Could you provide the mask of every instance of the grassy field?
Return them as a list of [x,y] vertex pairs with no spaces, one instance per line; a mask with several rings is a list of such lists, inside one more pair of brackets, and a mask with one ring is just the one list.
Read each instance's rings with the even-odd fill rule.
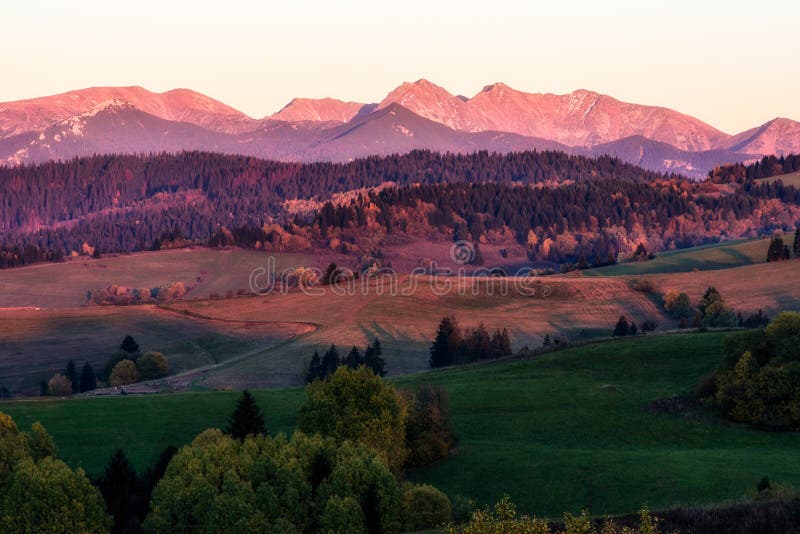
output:
[[[800,464],[796,459],[800,434],[764,433],[723,421],[710,414],[697,418],[650,414],[647,404],[652,400],[691,390],[696,382],[720,362],[723,333],[640,337],[574,348],[531,359],[418,374],[396,380],[402,388],[429,381],[447,388],[459,441],[457,451],[441,464],[410,474],[413,480],[433,483],[452,496],[461,495],[491,503],[508,492],[523,511],[551,515],[588,508],[595,514],[630,512],[645,503],[656,508],[682,503],[706,503],[742,496],[763,477],[800,486]],[[152,396],[0,403],[0,410],[9,413],[24,427],[39,419],[54,436],[66,461],[97,473],[114,448],[123,447],[140,469],[155,459],[161,449],[170,444],[181,446],[204,428],[223,425],[235,401],[236,393],[212,392]],[[302,389],[258,391],[256,395],[271,431],[291,430],[304,395]]]
[[779,180],[783,181],[784,185],[793,187],[800,188],[800,172],[796,172],[787,174],[775,176],[763,179],[763,181],[771,183]]
[[[453,284],[449,291],[436,290],[428,277],[417,277],[414,290],[392,294],[387,286],[382,294],[374,285],[343,297],[326,288],[321,296],[297,292],[218,299],[180,300],[161,307],[147,306],[0,310],[0,385],[35,395],[40,379],[48,378],[71,358],[101,365],[126,334],[133,334],[144,350],[162,350],[170,359],[173,371],[203,368],[203,372],[185,383],[196,389],[284,387],[302,384],[303,371],[314,350],[334,343],[344,351],[354,344],[364,346],[376,336],[382,341],[389,374],[394,376],[426,370],[427,351],[440,318],[454,313],[463,327],[474,327],[483,321],[488,329],[509,327],[514,349],[538,346],[545,334],[580,341],[609,335],[617,318],[623,314],[635,321],[653,320],[664,330],[677,327],[676,321],[664,315],[658,296],[671,289],[686,291],[696,302],[708,286],[715,286],[734,309],[746,314],[761,309],[771,315],[782,309],[800,309],[800,263],[795,261],[757,264],[707,271],[618,276],[553,276],[536,279],[537,294],[528,296],[514,287],[515,280],[463,278],[439,281]],[[655,294],[646,294],[633,289],[637,280],[645,276],[655,284]],[[742,253],[767,244],[760,239],[730,246]],[[717,246],[694,254],[732,254]],[[400,277],[398,288],[411,289],[411,277]]]
[[653,260],[626,263],[582,271],[582,276],[609,276],[658,274],[725,269],[766,262],[767,250],[769,246],[769,240],[760,238],[749,240],[742,240],[658,253]]
[[[17,307],[64,308],[82,306],[86,301],[87,291],[94,291],[113,284],[136,288],[153,288],[180,281],[191,288],[188,297],[207,297],[214,292],[223,296],[229,291],[248,290],[249,277],[252,270],[265,264],[266,253],[235,248],[221,250],[197,247],[183,249],[109,256],[97,260],[83,257],[60,263],[43,263],[21,268],[0,270],[0,309]],[[312,257],[302,254],[275,254],[277,270],[296,265],[309,265]]]

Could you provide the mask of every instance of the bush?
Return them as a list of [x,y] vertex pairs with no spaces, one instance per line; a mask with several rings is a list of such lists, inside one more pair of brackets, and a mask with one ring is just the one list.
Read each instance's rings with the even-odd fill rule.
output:
[[110,385],[116,387],[127,385],[137,382],[139,378],[139,374],[136,365],[133,361],[125,359],[119,362],[113,369],[109,378]]
[[451,504],[447,496],[437,489],[429,485],[418,485],[406,484],[403,489],[401,500],[401,510],[404,531],[415,532],[425,530],[430,530],[443,525],[451,520],[452,510]]

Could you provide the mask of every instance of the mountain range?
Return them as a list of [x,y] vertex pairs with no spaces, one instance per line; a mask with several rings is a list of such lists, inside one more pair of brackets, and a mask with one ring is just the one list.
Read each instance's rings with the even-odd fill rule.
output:
[[99,153],[204,150],[235,153],[292,161],[345,161],[360,157],[427,149],[445,152],[555,150],[584,155],[608,154],[652,170],[680,173],[702,178],[712,167],[726,163],[752,160],[764,155],[800,152],[800,123],[781,117],[732,136],[692,117],[667,108],[627,103],[592,91],[577,90],[565,95],[525,93],[498,82],[487,86],[470,98],[455,95],[425,79],[402,84],[377,103],[348,102],[329,98],[318,99],[296,98],[272,115],[257,120],[219,101],[183,88],[156,94],[140,87],[101,87],[0,104],[0,162],[11,165]]

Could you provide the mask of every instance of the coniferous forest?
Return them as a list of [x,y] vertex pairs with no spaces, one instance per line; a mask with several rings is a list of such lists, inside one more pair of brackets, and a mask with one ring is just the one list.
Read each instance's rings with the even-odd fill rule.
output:
[[[154,250],[176,241],[247,246],[275,241],[274,233],[296,235],[302,247],[314,247],[347,230],[354,233],[376,223],[385,234],[408,232],[409,215],[422,215],[430,229],[448,238],[478,240],[489,231],[510,231],[532,260],[560,262],[591,261],[598,264],[627,250],[620,236],[635,235],[653,251],[689,246],[725,238],[752,236],[777,229],[792,230],[775,212],[789,213],[800,205],[800,191],[779,183],[757,183],[748,176],[761,176],[770,162],[714,170],[709,181],[697,183],[678,176],[661,175],[606,157],[592,159],[555,152],[528,152],[502,155],[483,152],[461,155],[417,151],[404,155],[365,158],[349,163],[285,163],[246,157],[194,152],[155,155],[101,156],[11,168],[0,168],[0,185],[4,192],[0,213],[0,268],[57,260],[67,255]],[[721,192],[716,182],[725,174],[745,176]],[[792,156],[771,162],[773,168],[794,168],[799,158]]]

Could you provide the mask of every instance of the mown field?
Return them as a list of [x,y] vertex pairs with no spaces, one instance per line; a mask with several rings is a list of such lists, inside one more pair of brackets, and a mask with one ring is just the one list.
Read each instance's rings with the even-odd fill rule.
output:
[[595,277],[675,273],[697,271],[717,270],[762,263],[766,262],[767,250],[769,246],[769,239],[758,238],[750,240],[743,240],[707,245],[672,251],[658,253],[654,259],[645,261],[619,264],[582,271],[581,275]]
[[[800,485],[800,463],[796,459],[800,434],[764,433],[723,421],[706,412],[697,417],[654,415],[648,410],[649,401],[692,390],[696,382],[719,365],[723,333],[645,336],[573,348],[532,359],[423,373],[395,380],[401,388],[428,381],[439,384],[449,391],[453,418],[459,440],[456,452],[443,463],[411,474],[412,480],[432,482],[452,496],[461,495],[490,503],[508,492],[525,512],[557,516],[566,509],[575,512],[587,507],[595,514],[631,512],[643,504],[659,508],[681,503],[708,503],[741,496],[753,488],[760,477],[769,476],[771,480]],[[184,444],[204,428],[223,425],[238,395],[232,391],[149,396],[0,403],[0,410],[10,413],[23,427],[40,420],[54,436],[66,461],[96,474],[115,448],[123,447],[140,469],[155,459],[163,446]],[[303,389],[280,389],[255,392],[271,432],[291,430],[304,395]]]

